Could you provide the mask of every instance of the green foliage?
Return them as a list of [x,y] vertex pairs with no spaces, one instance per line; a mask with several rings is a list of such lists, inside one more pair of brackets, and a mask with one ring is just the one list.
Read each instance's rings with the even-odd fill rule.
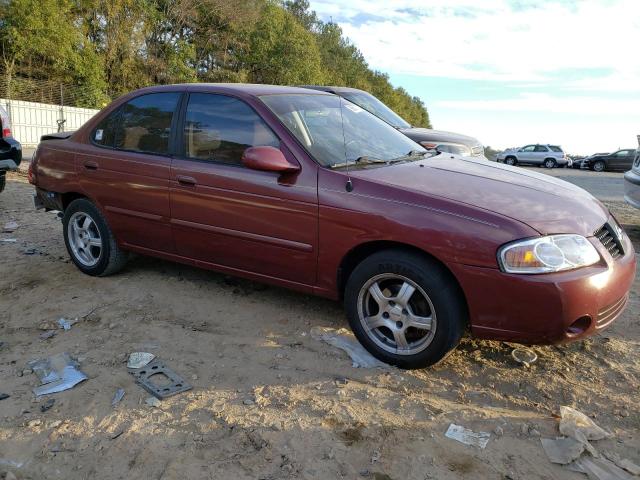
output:
[[101,107],[110,99],[134,89],[148,85],[184,82],[248,82],[282,84],[320,84],[355,87],[371,92],[413,125],[430,126],[427,110],[419,98],[410,96],[404,89],[391,86],[387,75],[370,69],[360,51],[346,38],[338,24],[321,22],[307,0],[125,0],[0,0],[0,81],[26,100],[32,82],[45,80],[73,85],[77,106]]

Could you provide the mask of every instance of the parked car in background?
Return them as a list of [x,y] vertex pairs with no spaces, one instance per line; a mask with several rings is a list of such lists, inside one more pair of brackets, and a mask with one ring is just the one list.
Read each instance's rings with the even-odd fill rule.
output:
[[597,154],[590,157],[583,162],[583,167],[597,172],[608,171],[626,171],[632,168],[636,154],[636,149],[623,149],[612,153],[606,154]]
[[588,168],[588,160],[596,156],[605,156],[609,154],[608,152],[603,152],[599,153],[596,153],[580,159],[574,159],[573,164],[573,168],[580,169],[584,169]]
[[43,137],[29,171],[29,181],[36,186],[36,206],[63,212],[62,232],[69,255],[80,271],[97,277],[112,274],[124,267],[129,252],[155,256],[343,301],[352,330],[366,349],[382,361],[406,368],[424,367],[440,361],[457,345],[468,325],[477,337],[529,343],[551,343],[575,340],[599,332],[617,318],[625,308],[635,274],[636,258],[631,241],[602,204],[581,188],[535,171],[524,175],[506,166],[452,154],[429,152],[374,115],[331,94],[293,87],[231,84],[194,84],[153,87],[135,91],[116,100],[73,134]]
[[8,114],[4,108],[0,105],[0,193],[4,190],[6,183],[6,175],[7,171],[14,170],[18,167],[21,162],[22,156],[22,151],[20,143],[12,137],[11,123]]
[[640,135],[637,136],[638,142],[638,148],[635,153],[635,157],[632,169],[624,174],[625,192],[624,197],[627,203],[637,208],[640,208]]
[[477,157],[484,157],[484,148],[481,142],[475,138],[457,133],[415,127],[411,125],[376,97],[365,91],[353,88],[343,87],[306,85],[302,87],[332,93],[346,99],[380,118],[428,150],[433,150],[443,153],[452,153],[464,156]]
[[508,149],[497,155],[497,162],[504,163],[510,165],[516,165],[523,164],[543,166],[547,168],[564,167],[571,166],[571,162],[560,146],[545,144],[531,144],[520,148]]

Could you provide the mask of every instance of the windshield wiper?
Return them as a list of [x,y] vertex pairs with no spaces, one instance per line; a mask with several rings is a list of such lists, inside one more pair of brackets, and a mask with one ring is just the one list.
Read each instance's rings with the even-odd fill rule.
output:
[[371,164],[387,164],[391,161],[387,160],[384,160],[373,157],[361,156],[356,159],[355,161],[351,162],[348,161],[341,163],[331,165],[331,169],[339,168],[343,168],[349,166],[355,166]]

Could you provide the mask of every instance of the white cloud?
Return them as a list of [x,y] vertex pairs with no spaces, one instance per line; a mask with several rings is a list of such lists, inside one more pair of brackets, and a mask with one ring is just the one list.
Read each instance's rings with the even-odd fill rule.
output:
[[[488,0],[481,2],[469,0],[393,0],[353,0],[344,5],[332,0],[314,0],[310,5],[325,19],[332,17],[340,24],[346,35],[358,46],[372,67],[392,73],[467,79],[534,82],[559,81],[554,75],[561,71],[574,72],[573,77],[566,80],[566,86],[582,90],[640,91],[640,56],[637,50],[640,37],[640,0],[588,0],[536,2],[534,7],[513,8],[519,3],[529,5],[534,3],[503,0]],[[603,78],[587,73],[597,68],[607,75]],[[574,78],[584,68],[584,78]]]

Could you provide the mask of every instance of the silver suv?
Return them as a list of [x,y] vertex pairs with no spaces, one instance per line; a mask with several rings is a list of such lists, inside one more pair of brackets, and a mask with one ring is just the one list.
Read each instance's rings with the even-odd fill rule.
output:
[[624,183],[625,193],[624,197],[627,203],[637,208],[640,208],[640,135],[637,136],[638,142],[638,148],[635,153],[635,158],[632,169],[624,174]]
[[527,164],[543,166],[547,168],[552,168],[560,166],[571,166],[571,162],[560,146],[545,144],[532,144],[516,149],[508,149],[497,155],[497,161],[503,163],[510,165]]

